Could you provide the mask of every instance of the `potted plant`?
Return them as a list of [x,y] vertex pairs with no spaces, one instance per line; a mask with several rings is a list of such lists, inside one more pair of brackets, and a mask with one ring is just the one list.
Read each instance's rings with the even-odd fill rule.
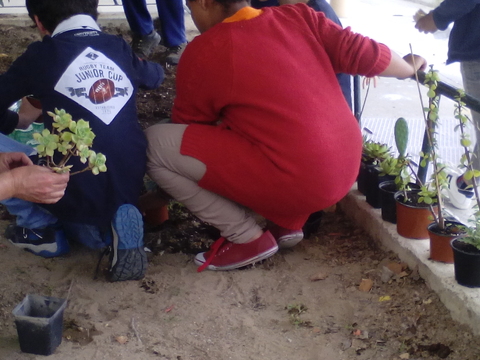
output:
[[404,118],[400,118],[396,121],[394,129],[395,141],[398,153],[398,157],[391,157],[386,159],[380,163],[380,176],[388,175],[395,179],[384,181],[379,184],[380,199],[382,219],[396,224],[396,203],[394,195],[398,191],[406,191],[417,187],[417,185],[411,182],[410,160],[406,153],[407,148],[409,131],[407,122]]
[[[430,161],[433,163],[433,172],[431,181],[423,184],[415,172],[416,181],[421,187],[420,191],[412,192],[408,193],[407,191],[400,192],[395,195],[397,202],[397,232],[402,236],[414,239],[425,239],[429,237],[428,226],[431,222],[432,217],[439,226],[444,227],[444,221],[443,212],[437,210],[442,208],[443,204],[440,190],[444,183],[441,179],[446,178],[443,167],[440,163],[437,154],[435,132],[438,116],[438,104],[439,98],[434,91],[436,87],[436,82],[435,78],[437,75],[432,69],[426,76],[426,83],[429,88],[428,94],[429,100],[429,106],[423,110],[425,125],[425,132],[430,151],[421,154],[420,166],[425,168]],[[419,88],[420,99],[423,105],[421,93]],[[417,86],[420,87],[419,83],[417,77]]]
[[379,142],[375,142],[364,135],[363,140],[362,156],[361,163],[359,173],[357,180],[358,189],[362,194],[366,195],[368,182],[367,177],[369,170],[375,168],[379,163],[390,155],[390,148],[387,144],[383,144]]
[[[451,239],[463,233],[466,226],[458,222],[446,219],[444,202],[442,191],[448,187],[447,176],[445,169],[438,156],[438,145],[436,137],[436,130],[438,123],[439,96],[436,91],[439,79],[438,72],[432,69],[425,75],[425,84],[428,89],[427,95],[429,100],[428,107],[424,109],[424,117],[426,138],[430,151],[421,154],[420,166],[426,167],[428,163],[432,163],[432,173],[430,181],[422,185],[421,189],[418,193],[418,202],[426,204],[430,212],[430,217],[434,221],[427,225],[427,234],[430,241],[430,259],[448,263],[453,263],[453,253],[450,246]],[[420,91],[420,99],[423,103]]]
[[460,142],[464,150],[459,166],[465,170],[464,179],[471,182],[470,188],[474,191],[476,204],[471,227],[466,227],[466,233],[451,240],[451,245],[454,257],[454,268],[456,281],[461,285],[469,287],[480,287],[480,199],[477,179],[480,175],[480,170],[473,168],[472,157],[471,140],[465,130],[467,124],[470,120],[465,114],[465,103],[462,101],[465,94],[463,90],[458,90],[458,94],[455,99],[457,104],[455,111],[455,118],[459,120]]

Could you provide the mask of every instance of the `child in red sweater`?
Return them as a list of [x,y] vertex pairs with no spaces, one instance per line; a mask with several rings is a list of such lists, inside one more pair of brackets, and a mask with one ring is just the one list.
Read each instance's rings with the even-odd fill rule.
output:
[[[217,227],[223,235],[208,252],[197,254],[195,261],[200,270],[230,270],[245,266],[273,255],[281,247],[292,246],[302,239],[301,228],[310,214],[335,204],[349,191],[357,176],[361,157],[362,137],[359,127],[346,102],[336,78],[337,72],[370,77],[377,75],[404,78],[412,77],[416,69],[424,69],[426,65],[424,58],[409,55],[402,59],[386,46],[339,26],[304,4],[271,7],[258,10],[251,8],[246,0],[188,0],[192,17],[201,34],[187,46],[177,69],[177,92],[172,115],[173,124],[160,124],[147,129],[148,149],[148,174],[164,191],[187,207],[201,219]],[[271,229],[262,229],[246,211],[245,206],[277,225]]]

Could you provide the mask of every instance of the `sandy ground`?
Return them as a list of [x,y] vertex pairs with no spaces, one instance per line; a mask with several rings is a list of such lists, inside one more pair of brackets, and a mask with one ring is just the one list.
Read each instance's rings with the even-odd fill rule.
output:
[[[11,246],[2,235],[9,220],[0,220],[0,260],[2,275],[0,279],[0,360],[43,359],[44,357],[21,353],[12,310],[29,293],[69,299],[64,315],[64,341],[48,359],[57,360],[125,359],[200,360],[330,360],[425,359],[480,360],[479,337],[474,337],[468,329],[454,322],[435,294],[427,288],[414,269],[405,268],[394,255],[378,249],[370,238],[352,225],[339,213],[329,213],[323,220],[321,230],[292,249],[280,252],[262,263],[246,269],[227,272],[196,272],[192,254],[158,252],[149,254],[149,267],[144,280],[119,283],[108,283],[103,273],[108,261],[103,260],[99,279],[93,279],[99,254],[76,246],[68,256],[52,259],[43,259]],[[174,94],[174,68],[167,69],[168,80],[160,90],[139,93],[139,117],[145,126],[168,116]],[[39,38],[33,29],[0,26],[0,72],[4,71],[29,43]],[[150,233],[150,238],[161,234]]]
[[[426,287],[415,271],[404,267],[393,255],[377,249],[367,236],[348,222],[340,213],[329,213],[324,219],[321,231],[292,249],[282,251],[262,263],[246,269],[226,272],[196,271],[192,255],[160,253],[151,255],[145,280],[116,283],[107,282],[101,270],[98,280],[93,280],[98,254],[75,246],[67,257],[44,259],[14,247],[0,236],[0,262],[3,268],[0,283],[0,359],[12,360],[45,358],[20,352],[12,309],[29,293],[69,299],[64,315],[64,341],[49,358],[53,360],[133,359],[206,360],[212,359],[254,360],[303,359],[307,360],[398,359],[436,359],[441,358],[471,360],[480,358],[480,348],[468,329],[455,323],[436,295]],[[8,222],[2,220],[0,234]],[[107,267],[107,261],[102,261],[102,271]]]

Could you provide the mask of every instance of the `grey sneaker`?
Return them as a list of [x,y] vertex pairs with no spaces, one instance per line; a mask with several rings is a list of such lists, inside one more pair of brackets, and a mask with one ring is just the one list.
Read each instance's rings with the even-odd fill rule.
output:
[[141,36],[134,34],[132,40],[132,48],[135,54],[141,58],[145,59],[149,57],[155,47],[161,42],[161,37],[154,29],[150,34]]
[[167,50],[169,54],[166,58],[166,62],[171,65],[178,65],[181,56],[187,45],[187,43],[182,43],[180,45],[168,48],[168,50]]

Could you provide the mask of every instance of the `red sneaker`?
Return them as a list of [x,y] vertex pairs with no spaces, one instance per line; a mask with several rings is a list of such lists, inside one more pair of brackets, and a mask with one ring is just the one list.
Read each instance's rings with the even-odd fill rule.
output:
[[276,240],[279,248],[281,249],[290,248],[298,244],[304,238],[304,234],[302,230],[293,230],[287,229],[276,225],[272,225],[274,226],[269,227],[269,230],[272,234]]
[[277,242],[270,232],[266,231],[261,237],[251,242],[242,244],[236,244],[228,241],[223,237],[217,240],[211,247],[209,251],[195,255],[195,264],[200,267],[196,270],[201,273],[204,269],[215,270],[231,270],[246,266],[265,259],[275,254],[278,250]]

